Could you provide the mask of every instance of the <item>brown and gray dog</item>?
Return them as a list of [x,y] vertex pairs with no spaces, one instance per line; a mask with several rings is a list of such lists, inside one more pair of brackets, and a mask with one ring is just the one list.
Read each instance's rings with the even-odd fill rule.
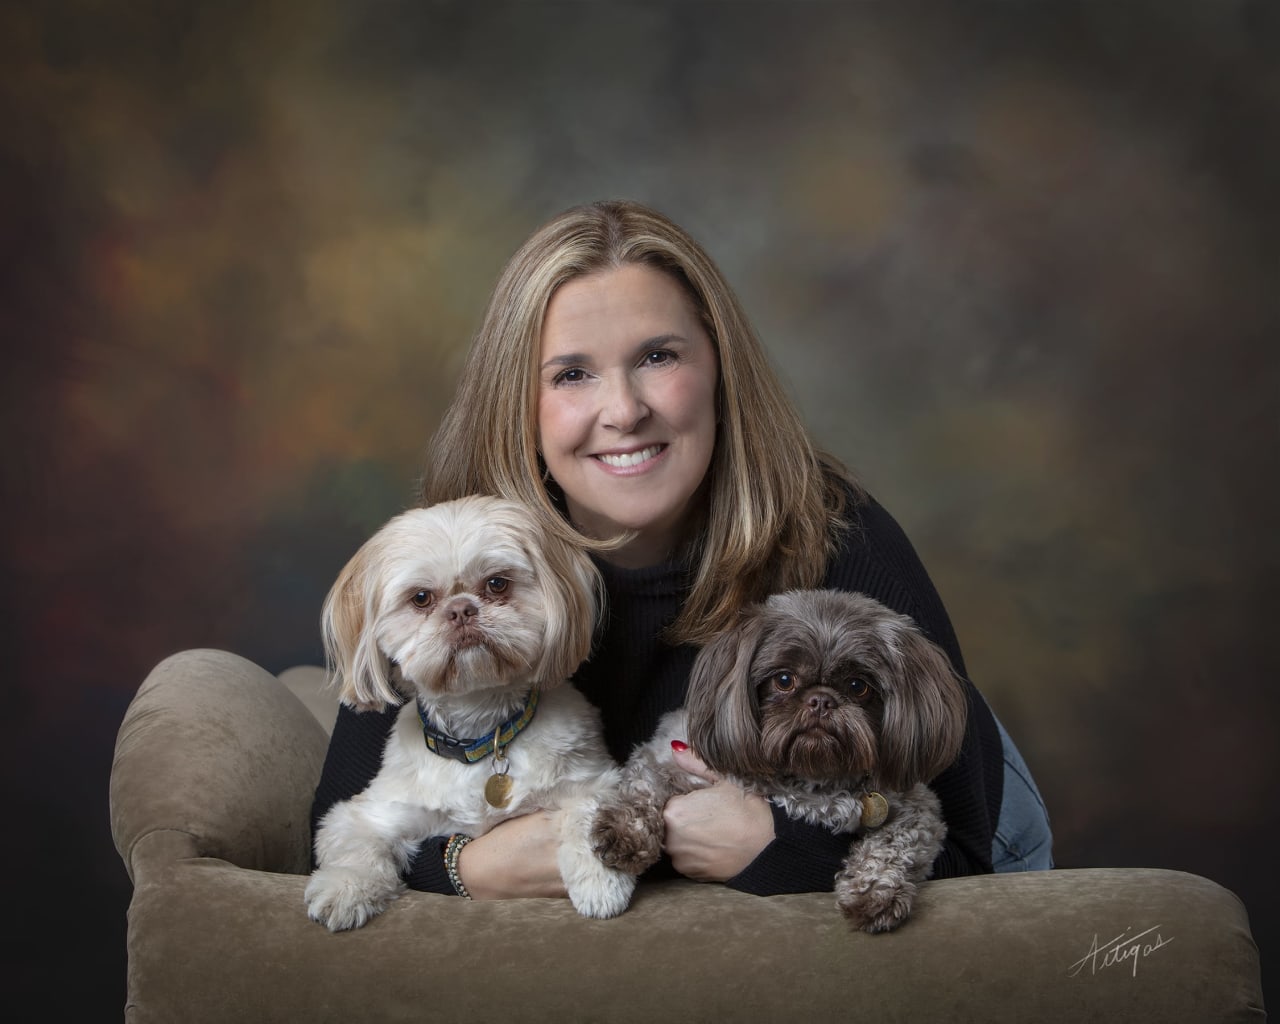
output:
[[708,784],[674,765],[670,741],[687,739],[709,768],[770,800],[790,817],[852,835],[850,853],[835,878],[836,903],[855,926],[869,932],[890,931],[910,915],[918,882],[928,878],[947,832],[937,797],[926,784],[958,757],[966,722],[966,695],[945,654],[907,618],[864,595],[830,589],[781,593],[747,609],[737,625],[700,651],[692,672],[685,707],[664,717],[654,738],[634,750],[625,767],[621,795],[598,811],[592,837],[596,851],[609,866],[638,874],[659,859],[664,838],[662,809],[669,798]]

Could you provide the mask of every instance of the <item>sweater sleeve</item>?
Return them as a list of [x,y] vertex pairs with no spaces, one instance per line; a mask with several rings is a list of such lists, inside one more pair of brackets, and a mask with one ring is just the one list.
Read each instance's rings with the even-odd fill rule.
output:
[[[311,816],[313,869],[315,865],[314,838],[319,822],[332,806],[363,791],[378,772],[386,742],[399,713],[399,707],[390,707],[383,711],[356,711],[342,704],[339,710],[313,802]],[[430,837],[421,844],[405,875],[405,880],[410,889],[448,894],[455,892],[444,867],[443,854],[446,837]]]
[[731,888],[761,896],[803,892],[833,891],[835,876],[849,852],[851,839],[848,834],[836,835],[821,827],[790,819],[779,807],[771,804],[776,837],[743,871],[725,882]]

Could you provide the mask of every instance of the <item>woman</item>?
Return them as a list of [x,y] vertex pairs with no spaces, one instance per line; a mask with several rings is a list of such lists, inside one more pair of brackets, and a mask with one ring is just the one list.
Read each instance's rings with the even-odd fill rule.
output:
[[[813,445],[726,281],[696,241],[662,215],[631,202],[603,202],[571,209],[542,227],[517,251],[499,278],[449,409],[431,447],[421,495],[425,505],[482,491],[521,501],[594,553],[608,591],[608,621],[574,683],[601,709],[610,749],[619,760],[650,734],[661,714],[681,704],[696,649],[729,625],[740,606],[784,589],[823,586],[865,592],[916,621],[965,676],[963,660],[946,611],[911,545],[894,520]],[[848,840],[790,820],[766,801],[716,777],[688,749],[677,754],[682,764],[715,784],[668,802],[665,849],[676,872],[760,894],[830,890]],[[1048,819],[1022,762],[973,685],[967,682],[971,711],[961,758],[934,781],[950,831],[934,877],[988,872],[997,867],[1050,867]],[[551,812],[512,819],[463,847],[453,866],[472,898],[565,895],[555,860],[557,830]],[[339,713],[313,809],[313,825],[331,804],[361,791],[374,774],[396,710],[358,714],[345,707]],[[406,878],[411,888],[451,893],[442,838],[424,843]]]

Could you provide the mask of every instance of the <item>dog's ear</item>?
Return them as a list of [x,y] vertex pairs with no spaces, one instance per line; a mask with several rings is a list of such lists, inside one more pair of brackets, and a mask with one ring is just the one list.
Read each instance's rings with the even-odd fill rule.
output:
[[879,624],[887,644],[889,673],[881,680],[884,701],[877,772],[881,785],[901,792],[920,782],[929,782],[959,757],[967,720],[967,695],[946,654],[909,622],[897,621]]
[[536,535],[526,546],[546,608],[546,631],[536,675],[544,690],[566,681],[590,655],[596,628],[603,609],[603,583],[598,570],[584,550],[539,526]]
[[387,660],[378,648],[373,624],[377,613],[377,575],[373,567],[378,546],[376,534],[360,548],[342,570],[328,593],[322,609],[322,633],[327,665],[337,684],[340,700],[358,710],[379,710],[389,704],[399,704],[402,698],[395,690],[387,675]]
[[746,778],[758,777],[769,772],[771,767],[761,757],[761,737],[756,690],[751,677],[751,669],[757,649],[765,631],[766,616],[759,606],[751,606],[743,612],[734,627],[721,634],[700,651],[692,668],[686,700],[690,744],[695,752],[713,770]]

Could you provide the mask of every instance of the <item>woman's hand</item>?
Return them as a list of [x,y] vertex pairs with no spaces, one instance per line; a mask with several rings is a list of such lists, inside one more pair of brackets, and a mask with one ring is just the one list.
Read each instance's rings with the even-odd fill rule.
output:
[[712,782],[711,786],[669,799],[664,810],[666,837],[665,848],[676,870],[687,877],[703,881],[725,881],[743,871],[774,838],[772,810],[765,799],[723,780],[686,746],[678,741],[673,745],[673,758],[681,769]]
[[474,900],[481,900],[520,897],[568,897],[558,868],[557,855],[561,833],[560,811],[540,811],[507,820],[464,846],[459,855],[457,865],[459,875]]

